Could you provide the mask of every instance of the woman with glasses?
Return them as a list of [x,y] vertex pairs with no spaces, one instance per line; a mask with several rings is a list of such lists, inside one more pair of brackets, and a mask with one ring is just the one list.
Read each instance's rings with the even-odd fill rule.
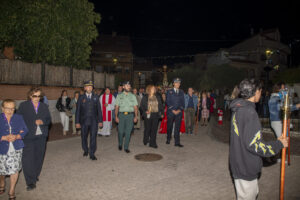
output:
[[24,142],[25,146],[23,150],[22,165],[23,163],[23,171],[28,191],[36,188],[36,183],[38,180],[42,167],[46,146],[46,142],[48,135],[48,131],[51,120],[50,113],[47,105],[39,101],[42,96],[42,90],[39,88],[32,88],[28,94],[28,100],[20,104],[19,108],[17,113],[22,115],[24,119],[25,123],[28,128],[28,134],[24,138]]
[[8,99],[2,102],[2,112],[3,112],[0,116],[0,196],[5,192],[5,177],[10,175],[10,180],[9,199],[15,199],[15,187],[18,179],[19,173],[22,167],[22,155],[24,144],[22,140],[28,131],[22,116],[14,113],[15,109],[15,101]]

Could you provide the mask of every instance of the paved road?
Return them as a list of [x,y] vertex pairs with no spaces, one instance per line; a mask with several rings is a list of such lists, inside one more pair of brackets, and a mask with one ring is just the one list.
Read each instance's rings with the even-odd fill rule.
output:
[[[209,135],[210,127],[200,128],[197,135],[180,136],[185,148],[180,148],[165,144],[165,134],[157,137],[159,149],[153,149],[142,145],[142,131],[136,131],[132,138],[130,148],[133,153],[127,154],[117,149],[117,139],[115,129],[111,137],[98,137],[97,161],[92,161],[82,155],[81,145],[79,137],[49,142],[42,172],[36,190],[27,192],[25,186],[23,174],[21,174],[17,187],[17,198],[23,200],[86,200],[91,199],[114,200],[169,200],[220,200],[235,199],[234,189],[228,169],[228,145],[215,140]],[[262,177],[259,181],[260,191],[259,199],[273,200],[278,199],[280,168],[279,163],[263,169]],[[300,157],[292,156],[292,165],[286,169],[286,199],[300,199]],[[152,153],[162,154],[163,159],[155,162],[142,162],[134,159],[134,155],[141,153]],[[5,193],[0,199],[8,198]]]

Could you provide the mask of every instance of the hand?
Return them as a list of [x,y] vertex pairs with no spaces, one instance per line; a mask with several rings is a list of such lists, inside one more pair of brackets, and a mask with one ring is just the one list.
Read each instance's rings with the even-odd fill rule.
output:
[[115,119],[116,123],[119,123],[119,119],[116,115]]
[[150,114],[150,112],[148,111],[146,111],[146,114]]
[[164,115],[161,115],[161,118],[164,118]]
[[176,116],[177,115],[182,111],[180,110],[173,110],[173,112]]
[[300,103],[295,105],[297,106],[296,107],[299,109],[300,107]]
[[78,130],[79,129],[81,128],[80,124],[76,124],[75,126]]
[[42,125],[43,123],[43,121],[41,120],[36,120],[36,125]]
[[8,141],[8,135],[4,136],[2,136],[1,139],[3,141]]
[[283,136],[279,136],[281,137],[278,137],[278,140],[283,144],[284,148],[287,148],[288,146],[288,138],[285,138],[284,140]]
[[103,105],[106,107],[109,105],[107,104]]
[[103,123],[99,123],[98,125],[99,127],[103,127]]
[[138,120],[137,117],[134,117],[134,121],[133,119],[134,123],[137,123]]
[[10,142],[14,142],[17,138],[17,136],[12,134],[11,134],[7,136],[7,141]]

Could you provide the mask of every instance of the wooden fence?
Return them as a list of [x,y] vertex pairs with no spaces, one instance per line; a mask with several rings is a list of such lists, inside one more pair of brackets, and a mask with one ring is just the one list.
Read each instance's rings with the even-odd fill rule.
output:
[[73,69],[69,67],[61,66],[54,66],[46,64],[43,66],[42,64],[26,63],[25,62],[5,59],[0,59],[0,84],[10,84],[33,85],[58,86],[81,87],[83,86],[84,81],[90,80],[94,81],[95,88],[100,88],[109,87],[114,88],[115,79],[114,75],[110,74],[102,73],[98,73],[93,71]]

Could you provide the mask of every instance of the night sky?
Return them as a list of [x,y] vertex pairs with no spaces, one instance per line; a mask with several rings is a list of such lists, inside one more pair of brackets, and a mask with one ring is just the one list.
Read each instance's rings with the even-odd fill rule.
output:
[[101,14],[102,20],[98,27],[99,33],[109,34],[113,31],[120,35],[127,35],[132,38],[134,54],[138,56],[144,56],[183,55],[214,51],[223,48],[229,47],[245,39],[250,36],[251,28],[257,33],[261,29],[279,28],[282,35],[282,40],[287,44],[292,43],[294,49],[298,52],[300,44],[300,13],[296,1],[276,1],[254,0],[234,1],[230,0],[190,1],[153,0],[149,1],[144,0],[136,1],[116,1],[118,0],[105,1],[89,0],[95,4],[95,10]]

